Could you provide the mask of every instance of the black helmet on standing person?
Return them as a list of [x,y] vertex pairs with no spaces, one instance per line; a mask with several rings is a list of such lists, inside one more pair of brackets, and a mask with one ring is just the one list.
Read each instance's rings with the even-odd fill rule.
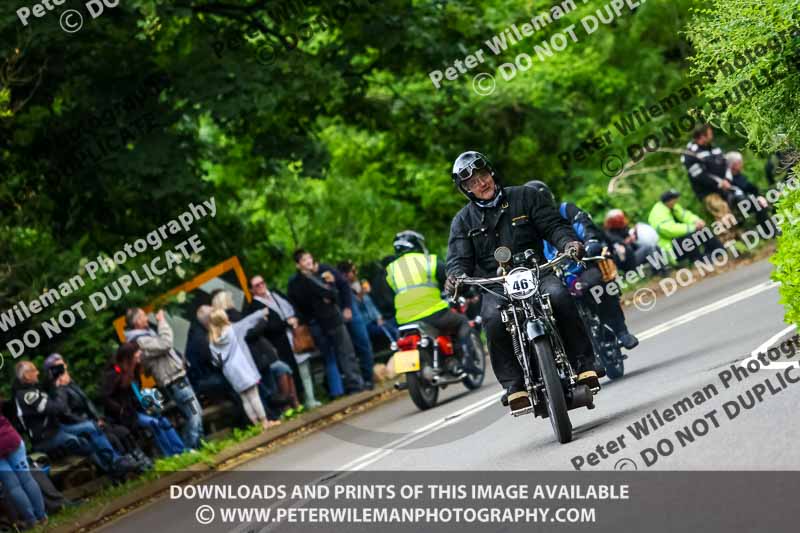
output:
[[409,230],[405,230],[396,234],[394,240],[393,245],[395,252],[399,255],[412,252],[418,252],[427,253],[427,250],[425,246],[425,239],[423,235],[415,231]]
[[470,179],[475,171],[487,170],[494,180],[496,185],[495,196],[491,202],[499,196],[502,192],[502,186],[497,178],[495,170],[488,158],[479,152],[473,151],[467,151],[459,155],[454,162],[451,177],[458,190],[463,194],[471,201],[478,203],[483,203],[464,187],[464,182]]
[[555,205],[555,197],[550,188],[543,182],[539,180],[533,180],[526,183],[525,186],[533,188],[539,192],[545,194]]

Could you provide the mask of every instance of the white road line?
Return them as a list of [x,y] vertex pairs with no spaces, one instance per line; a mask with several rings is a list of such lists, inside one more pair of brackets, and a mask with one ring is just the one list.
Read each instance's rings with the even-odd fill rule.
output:
[[[502,395],[502,391],[480,400],[450,415],[435,421],[389,443],[385,446],[368,453],[340,467],[336,471],[355,471],[360,470],[374,463],[405,445],[414,442],[459,420],[475,414],[487,408]],[[702,307],[638,334],[637,335],[640,341],[651,338],[703,316],[778,286],[778,282],[768,281],[744,290],[738,293]]]
[[[796,329],[796,325],[792,325],[779,332],[771,337],[766,341],[752,351],[750,357],[741,361],[740,366],[745,367],[750,360],[758,359],[758,354],[765,351],[781,338]],[[760,369],[765,369],[769,370],[774,369],[784,369],[797,366],[800,367],[800,362],[775,362],[767,360],[769,364],[765,365],[760,365]]]
[[767,281],[715,302],[702,307],[640,333],[636,335],[640,341],[648,339],[705,315],[778,286],[778,283],[771,281]]

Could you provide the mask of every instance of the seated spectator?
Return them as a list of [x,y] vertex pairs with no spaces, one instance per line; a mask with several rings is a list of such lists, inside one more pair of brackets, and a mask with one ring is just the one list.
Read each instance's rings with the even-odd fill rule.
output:
[[115,449],[131,458],[144,471],[152,468],[152,463],[137,445],[130,432],[124,425],[111,423],[105,420],[82,389],[72,380],[67,363],[60,354],[54,353],[46,359],[43,366],[47,377],[46,381],[50,396],[55,398],[66,407],[58,419],[63,424],[72,424],[90,421],[96,424],[102,431]]
[[336,398],[346,393],[356,393],[364,390],[364,383],[350,336],[345,325],[352,317],[352,298],[349,285],[340,273],[329,266],[316,263],[312,255],[303,249],[297,249],[294,254],[297,271],[290,279],[288,285],[289,298],[298,314],[298,319],[309,324],[317,345],[325,359],[326,372],[330,396]]
[[[309,355],[299,356],[293,353],[294,340],[293,331],[299,324],[294,308],[285,296],[276,291],[271,291],[261,275],[256,275],[250,281],[253,299],[246,308],[246,312],[250,313],[265,308],[269,310],[266,319],[266,326],[263,330],[263,334],[275,347],[282,361],[290,364],[295,363],[292,367],[295,380],[295,387],[304,391],[305,405],[309,408],[315,408],[322,404],[315,400],[309,365]],[[300,387],[296,386],[299,377]]]
[[[246,333],[244,338],[254,362],[261,376],[260,393],[265,406],[269,404],[278,405],[285,408],[283,415],[287,418],[302,410],[292,378],[292,368],[280,359],[276,347],[264,336],[268,325],[266,318],[262,316]],[[212,299],[212,308],[224,310],[230,322],[239,322],[242,318],[242,314],[235,309],[231,293],[223,290]],[[262,315],[267,312],[268,308],[262,308]]]
[[620,209],[612,209],[607,214],[604,221],[604,233],[606,240],[611,246],[615,261],[620,269],[624,271],[633,270],[640,265],[648,263],[647,258],[656,251],[656,247],[643,243],[639,241],[636,228],[631,226],[624,212]]
[[187,376],[187,367],[185,359],[173,347],[173,332],[161,310],[156,314],[158,333],[149,327],[147,314],[140,308],[129,308],[126,313],[126,323],[128,328],[125,332],[126,342],[136,341],[142,352],[141,358],[146,372],[154,377],[157,384],[175,404],[185,421],[182,431],[183,443],[190,449],[198,449],[203,434],[202,409]]
[[356,304],[365,320],[368,332],[373,339],[377,337],[384,336],[391,342],[397,341],[399,337],[399,333],[398,326],[394,318],[388,319],[384,319],[371,298],[371,284],[365,280],[360,282],[360,291],[356,291]]
[[264,317],[264,311],[257,311],[246,316],[232,325],[224,309],[214,309],[210,315],[209,326],[209,336],[212,361],[221,368],[223,373],[234,389],[240,396],[248,417],[254,425],[260,424],[264,430],[281,422],[267,420],[266,412],[258,391],[260,377],[245,339],[246,332],[253,327],[257,321]]
[[727,162],[728,166],[726,177],[738,191],[728,197],[731,209],[735,213],[740,214],[744,212],[749,214],[754,213],[758,224],[764,224],[769,218],[768,202],[760,193],[758,188],[750,182],[746,176],[742,173],[743,163],[743,157],[741,153],[732,151],[725,154],[725,158]]
[[120,456],[94,422],[89,420],[77,423],[63,424],[58,420],[67,413],[67,406],[57,397],[51,397],[38,384],[39,372],[35,365],[28,361],[22,361],[15,366],[16,378],[12,389],[17,407],[19,420],[28,433],[34,450],[46,453],[60,452],[91,457],[92,461],[103,471],[120,477],[139,468],[137,464],[124,456]]
[[156,413],[146,414],[135,392],[140,389],[139,377],[140,373],[141,351],[137,343],[128,341],[120,346],[110,364],[105,369],[101,390],[101,395],[108,418],[126,427],[133,432],[140,428],[147,428],[152,432],[157,446],[164,458],[184,452],[184,444],[168,419]]
[[0,414],[0,484],[4,489],[8,503],[12,505],[12,509],[22,522],[22,528],[27,529],[47,523],[47,516],[41,490],[33,478],[28,464],[25,445],[21,437],[6,418]]
[[374,388],[373,379],[374,356],[373,349],[365,320],[357,305],[356,296],[361,289],[358,279],[358,271],[356,265],[351,261],[342,261],[337,268],[350,285],[351,295],[351,319],[345,322],[360,363],[361,372],[365,388],[370,389]]
[[670,190],[661,195],[660,200],[652,207],[648,220],[650,225],[654,227],[659,236],[659,246],[667,256],[671,264],[681,259],[700,260],[704,255],[700,251],[701,246],[705,249],[705,256],[715,250],[723,247],[702,219],[678,204],[680,193],[674,190]]

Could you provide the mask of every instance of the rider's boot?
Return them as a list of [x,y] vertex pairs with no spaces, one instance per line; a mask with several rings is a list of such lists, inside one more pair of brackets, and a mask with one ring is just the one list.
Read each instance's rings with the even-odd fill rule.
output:
[[512,411],[516,411],[530,407],[531,403],[527,391],[518,391],[516,392],[509,393],[507,397],[508,405]]
[[639,344],[639,340],[633,335],[627,331],[624,331],[618,338],[619,342],[621,346],[628,350],[635,348]]
[[600,390],[599,377],[594,367],[594,362],[593,358],[582,358],[578,367],[578,373],[577,382],[587,386],[593,390]]

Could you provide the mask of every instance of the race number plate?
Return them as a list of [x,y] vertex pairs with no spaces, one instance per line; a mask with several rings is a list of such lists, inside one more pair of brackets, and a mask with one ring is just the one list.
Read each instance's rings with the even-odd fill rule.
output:
[[531,270],[526,268],[518,268],[511,271],[507,276],[505,282],[507,294],[511,297],[517,299],[524,299],[530,297],[536,291],[536,286],[533,278],[533,274]]
[[410,350],[406,351],[400,351],[394,354],[394,363],[395,373],[399,374],[417,371],[420,369],[420,359],[418,350]]

